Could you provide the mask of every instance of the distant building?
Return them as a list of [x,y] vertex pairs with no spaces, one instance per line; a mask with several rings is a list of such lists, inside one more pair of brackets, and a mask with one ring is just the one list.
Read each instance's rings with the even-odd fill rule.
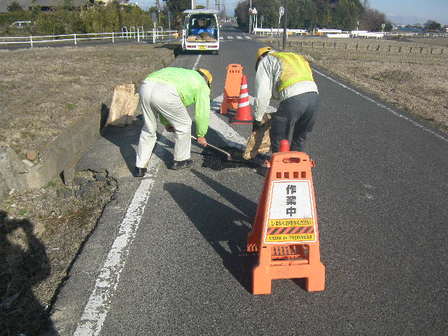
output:
[[410,26],[405,27],[401,26],[402,27],[398,27],[395,31],[407,33],[422,33],[424,32],[423,28],[415,27],[408,27]]

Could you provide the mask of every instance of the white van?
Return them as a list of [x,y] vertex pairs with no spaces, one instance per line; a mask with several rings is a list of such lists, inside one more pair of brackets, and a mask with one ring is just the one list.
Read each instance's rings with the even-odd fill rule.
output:
[[197,9],[193,10],[185,10],[184,13],[186,14],[184,26],[182,33],[182,51],[211,51],[217,54],[219,53],[220,43],[220,36],[219,23],[217,15],[219,12],[215,10],[205,9]]

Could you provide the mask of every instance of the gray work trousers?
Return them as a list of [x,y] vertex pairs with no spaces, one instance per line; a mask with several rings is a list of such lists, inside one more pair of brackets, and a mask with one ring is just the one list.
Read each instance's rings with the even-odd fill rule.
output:
[[137,152],[136,163],[136,167],[145,168],[150,160],[156,141],[157,119],[157,113],[162,116],[174,127],[175,131],[174,161],[182,161],[190,158],[191,154],[191,127],[192,121],[175,87],[171,85],[149,80],[145,80],[142,84],[140,90],[140,104],[144,118],[144,125],[141,131]]
[[280,140],[287,139],[290,144],[291,151],[303,151],[307,133],[311,132],[315,122],[315,117],[318,110],[319,102],[319,95],[315,92],[310,92],[288,98],[281,102],[277,111],[272,114],[270,135],[271,139],[271,150],[274,153],[279,151]]

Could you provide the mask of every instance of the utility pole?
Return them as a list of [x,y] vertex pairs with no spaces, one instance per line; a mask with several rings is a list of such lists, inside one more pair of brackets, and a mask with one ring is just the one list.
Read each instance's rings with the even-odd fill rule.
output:
[[209,0],[207,0],[206,3],[206,7],[207,9],[210,8]]
[[249,3],[249,29],[248,31],[250,35],[252,32],[252,0],[250,0]]
[[168,29],[171,30],[171,13],[168,9],[167,11],[168,25]]
[[158,0],[156,0],[157,16],[157,23],[159,26],[160,20],[160,1]]
[[191,0],[191,9],[195,9],[195,1],[193,0]]
[[287,12],[288,14],[287,5],[287,0],[284,0],[283,3],[284,8],[283,27],[283,48],[281,49],[285,50],[286,48],[287,30]]

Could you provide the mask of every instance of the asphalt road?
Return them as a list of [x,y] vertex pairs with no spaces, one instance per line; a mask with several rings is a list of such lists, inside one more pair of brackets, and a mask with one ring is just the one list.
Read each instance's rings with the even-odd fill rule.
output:
[[[120,182],[120,192],[105,212],[96,232],[89,239],[56,303],[53,318],[56,328],[61,335],[71,335],[75,330],[84,335],[442,335],[448,334],[448,257],[448,138],[402,112],[392,110],[317,73],[315,73],[322,101],[316,126],[307,143],[307,151],[318,165],[313,172],[317,196],[322,260],[326,267],[326,291],[311,294],[304,290],[302,281],[274,280],[272,296],[253,296],[250,292],[250,271],[253,260],[243,253],[246,237],[252,223],[264,178],[249,168],[235,168],[216,171],[201,166],[204,158],[199,147],[193,147],[194,168],[189,171],[175,172],[165,168],[171,159],[172,142],[165,134],[161,135],[156,157],[158,161],[146,181],[146,188],[142,193],[141,181],[130,177],[140,124],[127,129],[110,130],[80,165],[94,169],[107,166]],[[235,29],[223,32],[223,43],[220,55],[180,55],[173,65],[191,68],[195,65],[211,69],[214,74],[213,98],[222,94],[226,64],[242,63],[249,78],[249,90],[253,92],[255,53],[260,44]],[[119,262],[104,275],[104,263],[110,261],[110,249],[123,233],[118,227],[130,217],[135,231],[125,249],[116,257]],[[223,144],[219,130],[211,129],[208,138],[211,143]],[[140,193],[142,207],[128,210],[134,196]],[[249,133],[248,125],[233,128],[245,138]],[[114,167],[113,156],[126,163]]]

